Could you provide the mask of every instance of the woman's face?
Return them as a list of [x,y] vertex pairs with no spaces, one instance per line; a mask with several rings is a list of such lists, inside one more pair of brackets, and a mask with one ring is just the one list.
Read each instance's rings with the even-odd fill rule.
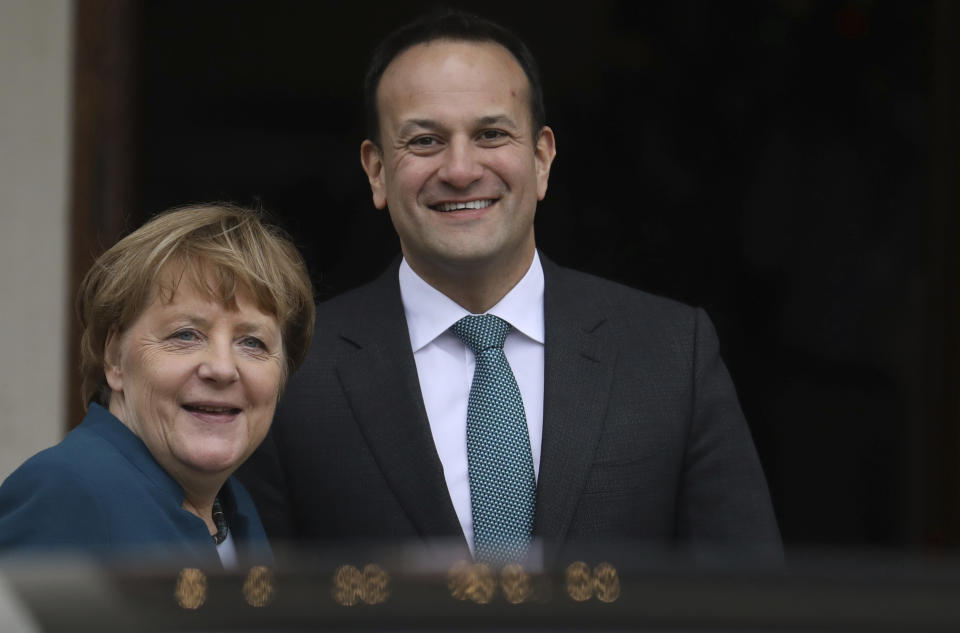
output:
[[110,410],[144,442],[157,462],[180,483],[203,474],[228,474],[243,462],[262,441],[271,422],[279,392],[284,362],[280,327],[274,317],[261,311],[244,292],[236,296],[236,310],[229,309],[184,279],[171,297],[157,296],[126,331],[109,337],[106,348],[105,375],[112,391]]

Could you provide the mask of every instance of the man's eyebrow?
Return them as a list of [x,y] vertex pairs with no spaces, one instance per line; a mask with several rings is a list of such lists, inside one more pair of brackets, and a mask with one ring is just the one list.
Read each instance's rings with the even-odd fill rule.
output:
[[516,128],[517,126],[515,122],[511,118],[504,114],[494,115],[481,117],[477,122],[479,126],[503,125],[509,127]]
[[[443,125],[436,121],[431,119],[407,119],[400,127],[398,131],[398,136],[402,138],[418,130],[436,131],[445,129]],[[505,114],[483,116],[477,119],[475,124],[477,127],[498,126],[509,127],[513,129],[517,128],[516,124],[510,117]]]
[[415,130],[424,129],[434,131],[441,128],[440,124],[433,120],[427,119],[409,119],[404,121],[398,131],[398,136],[403,137],[411,133]]

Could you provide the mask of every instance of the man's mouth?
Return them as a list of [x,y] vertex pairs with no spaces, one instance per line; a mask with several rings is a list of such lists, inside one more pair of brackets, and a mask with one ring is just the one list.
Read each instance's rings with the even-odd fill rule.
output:
[[482,209],[490,206],[497,200],[493,199],[485,199],[481,200],[474,200],[459,202],[444,202],[429,207],[436,211],[445,212],[464,210]]

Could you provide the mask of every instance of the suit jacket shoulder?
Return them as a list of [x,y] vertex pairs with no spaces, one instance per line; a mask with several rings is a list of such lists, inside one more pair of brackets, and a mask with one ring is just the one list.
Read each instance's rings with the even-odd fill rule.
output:
[[676,300],[657,295],[604,278],[560,266],[541,256],[546,278],[546,310],[559,310],[585,320],[612,321],[616,327],[629,327],[641,315],[643,323],[648,330],[655,327],[662,333],[664,328],[680,332],[691,331],[695,324],[697,309]]
[[732,381],[721,360],[715,330],[703,310],[606,280],[560,267],[544,258],[546,339],[544,432],[537,530],[554,540],[619,538],[633,540],[699,542],[707,541],[780,543],[764,477]]

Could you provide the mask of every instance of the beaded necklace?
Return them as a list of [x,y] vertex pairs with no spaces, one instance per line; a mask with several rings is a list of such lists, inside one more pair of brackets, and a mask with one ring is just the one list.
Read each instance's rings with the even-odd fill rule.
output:
[[216,545],[222,544],[226,539],[228,535],[228,525],[218,496],[214,501],[212,511],[213,520],[217,529],[216,534],[212,535],[213,540]]

